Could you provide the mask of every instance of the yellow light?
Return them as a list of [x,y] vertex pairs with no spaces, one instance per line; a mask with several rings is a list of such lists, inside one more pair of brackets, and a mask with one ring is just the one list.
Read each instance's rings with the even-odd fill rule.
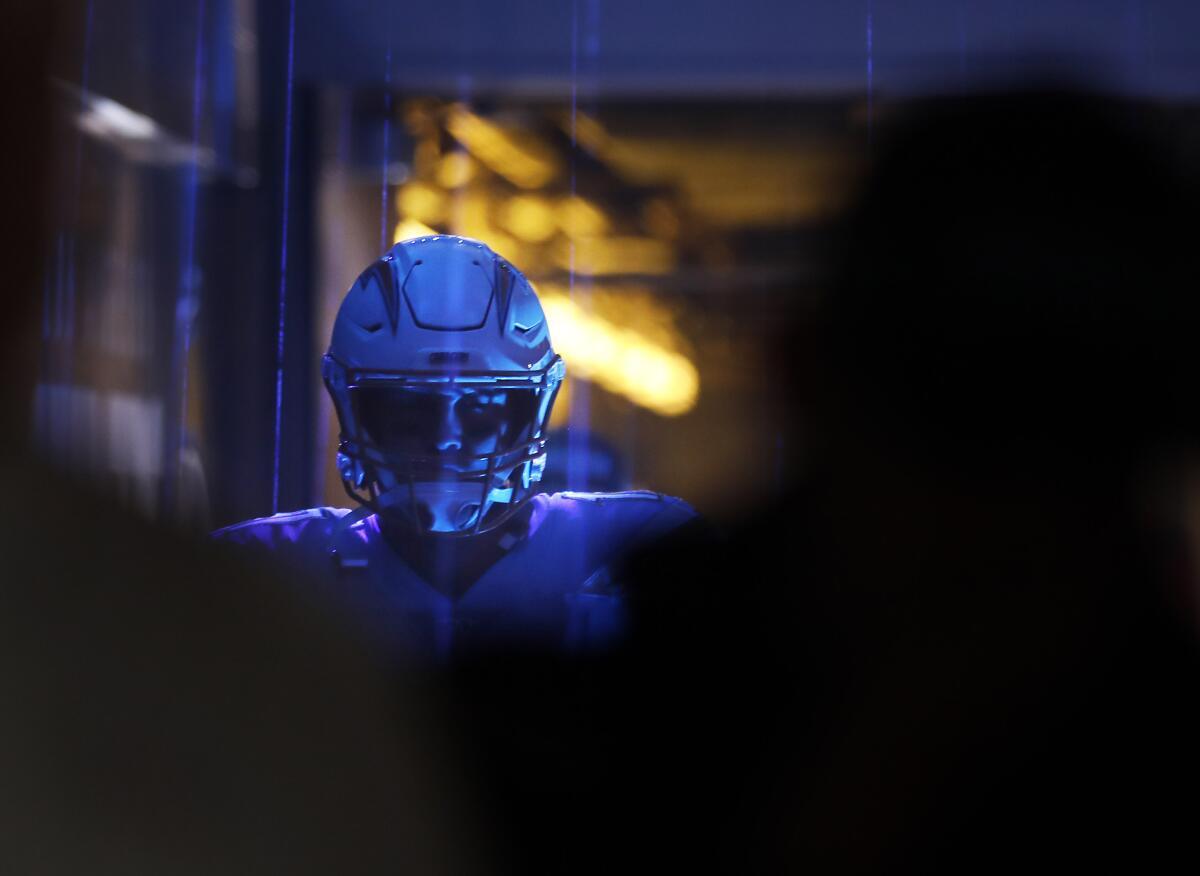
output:
[[545,198],[533,194],[516,196],[508,200],[502,211],[502,222],[508,230],[523,240],[533,243],[541,243],[553,236],[557,229],[554,212]]
[[699,396],[699,375],[693,363],[683,355],[654,343],[635,330],[621,327],[585,310],[564,294],[546,291],[541,297],[556,349],[562,354],[570,373],[577,374],[664,416],[680,416],[693,408]]
[[493,251],[517,264],[521,264],[521,248],[516,240],[493,225],[490,218],[492,203],[486,192],[477,190],[468,190],[454,199],[452,225],[454,233],[480,241],[488,245]]
[[469,154],[459,151],[454,151],[443,156],[438,163],[436,174],[437,183],[446,189],[454,189],[464,186],[474,178],[476,169],[476,164]]
[[665,198],[655,198],[647,203],[642,210],[642,216],[645,226],[653,236],[662,239],[675,239],[679,237],[680,229],[680,219],[672,205]]
[[541,188],[551,181],[559,171],[558,162],[553,152],[532,136],[506,130],[498,125],[475,114],[460,106],[456,106],[447,114],[446,129],[487,167],[521,188]]
[[647,237],[624,236],[603,238],[581,238],[574,241],[572,249],[570,244],[565,244],[555,251],[555,262],[563,270],[573,270],[577,273],[592,276],[623,274],[663,275],[671,272],[675,268],[676,259],[673,246],[663,241]]
[[572,384],[569,379],[561,383],[557,393],[556,400],[552,411],[549,429],[554,430],[564,427],[569,424],[572,401]]
[[[608,134],[600,123],[592,117],[582,112],[576,112],[574,120],[574,136],[576,141],[593,154],[602,157],[610,147],[610,139]],[[567,133],[571,133],[569,115]]]
[[610,231],[611,223],[605,213],[593,203],[579,196],[575,195],[563,199],[558,208],[558,224],[565,234],[574,239],[604,236]]
[[444,219],[447,205],[445,196],[439,189],[426,183],[414,181],[401,186],[396,201],[398,215],[428,224],[436,224]]
[[393,244],[409,239],[433,235],[438,233],[435,229],[414,219],[406,218],[398,222],[393,233]]

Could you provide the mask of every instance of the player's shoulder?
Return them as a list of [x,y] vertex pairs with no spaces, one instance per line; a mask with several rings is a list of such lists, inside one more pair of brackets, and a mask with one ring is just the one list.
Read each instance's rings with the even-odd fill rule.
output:
[[211,535],[214,540],[235,544],[259,544],[273,549],[292,545],[298,547],[327,540],[342,517],[349,513],[349,509],[324,506],[281,513],[247,520],[215,530]]
[[696,517],[696,512],[689,503],[679,497],[648,490],[631,490],[616,492],[587,492],[569,491],[545,495],[548,514],[556,514],[580,521],[588,526],[607,526],[621,531],[625,536],[640,535],[651,538],[660,535]]
[[627,490],[612,492],[598,492],[566,491],[550,494],[550,499],[570,503],[585,503],[593,505],[610,505],[635,506],[660,510],[664,507],[686,509],[694,514],[689,504],[681,498],[650,490]]

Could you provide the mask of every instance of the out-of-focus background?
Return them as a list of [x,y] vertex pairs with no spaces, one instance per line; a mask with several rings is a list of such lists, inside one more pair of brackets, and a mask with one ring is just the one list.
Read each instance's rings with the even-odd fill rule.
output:
[[345,504],[332,464],[337,428],[319,379],[319,363],[339,300],[359,272],[398,239],[436,231],[478,237],[526,272],[541,294],[569,379],[556,411],[549,479],[557,489],[646,487],[680,495],[715,517],[761,502],[803,461],[804,431],[789,428],[768,353],[780,329],[821,295],[823,247],[871,149],[874,125],[910,97],[1003,84],[1030,74],[1075,80],[1160,103],[1183,121],[1180,149],[1200,147],[1200,6],[1188,0],[913,0],[696,2],[581,0],[420,4],[373,0],[67,0],[58,4],[52,228],[41,298],[40,372],[31,400],[34,442],[49,458],[110,487],[149,515],[201,528],[314,504]]

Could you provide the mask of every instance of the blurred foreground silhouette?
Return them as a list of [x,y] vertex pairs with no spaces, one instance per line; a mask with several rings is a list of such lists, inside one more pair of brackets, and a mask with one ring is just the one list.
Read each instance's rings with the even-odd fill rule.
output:
[[[746,760],[730,781],[750,808],[731,833],[734,860],[742,843],[760,862],[893,871],[909,866],[981,869],[1123,861],[1142,865],[1192,851],[1187,827],[1197,778],[1196,568],[1183,535],[1200,431],[1194,388],[1200,308],[1191,244],[1196,202],[1189,179],[1172,166],[1164,123],[1151,108],[1067,93],[1033,92],[934,102],[911,108],[879,144],[876,163],[847,225],[833,285],[819,320],[796,342],[792,370],[800,412],[814,428],[812,477],[783,504],[746,523],[715,558],[701,549],[648,560],[644,582],[687,581],[658,600],[644,627],[652,650],[687,649],[731,684],[727,699],[701,685],[693,705],[721,712]],[[710,592],[716,614],[676,646],[660,641],[673,628],[672,605],[698,588]]]
[[1197,766],[1196,564],[1183,530],[1200,432],[1194,389],[1200,320],[1192,237],[1196,202],[1189,178],[1172,163],[1168,126],[1153,108],[1067,92],[1029,90],[910,106],[876,142],[876,159],[833,259],[834,282],[821,311],[781,353],[798,417],[810,437],[809,475],[777,505],[737,524],[726,541],[692,527],[633,566],[636,641],[619,659],[591,666],[474,667],[475,703],[491,706],[475,724],[497,784],[521,802],[505,815],[538,863],[606,868],[627,861],[738,872],[803,870],[1008,869],[1039,863],[1073,867],[1116,862],[1142,867],[1191,854]]

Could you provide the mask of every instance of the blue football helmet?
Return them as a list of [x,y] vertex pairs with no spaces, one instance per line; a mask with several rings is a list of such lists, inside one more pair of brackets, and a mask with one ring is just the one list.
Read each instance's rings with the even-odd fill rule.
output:
[[438,234],[400,242],[356,279],[337,313],[329,349],[323,360],[323,376],[341,426],[337,465],[347,494],[365,508],[432,535],[467,536],[499,526],[533,495],[546,463],[546,430],[555,396],[566,372],[561,358],[553,351],[543,310],[529,282],[516,268],[478,241]]

